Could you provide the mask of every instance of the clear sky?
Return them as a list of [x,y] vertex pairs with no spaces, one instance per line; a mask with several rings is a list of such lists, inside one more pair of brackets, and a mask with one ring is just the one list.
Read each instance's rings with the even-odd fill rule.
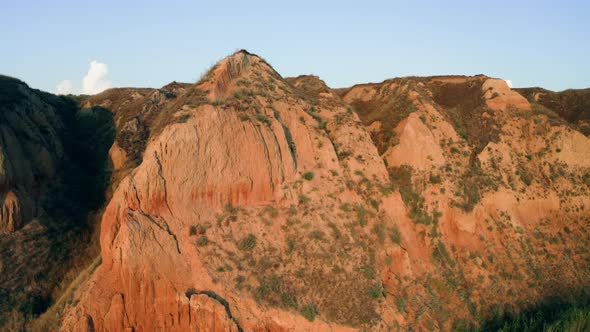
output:
[[238,49],[244,48],[265,58],[283,76],[317,74],[332,87],[346,87],[357,83],[381,81],[388,78],[411,75],[462,74],[484,74],[511,80],[516,87],[541,86],[554,90],[590,87],[590,1],[582,0],[408,1],[343,0],[330,2],[317,0],[275,1],[170,1],[0,0],[0,73],[20,78],[33,87],[55,92],[57,85],[66,80],[66,90],[99,90],[107,86],[135,86],[160,87],[172,81],[193,82],[216,61]]

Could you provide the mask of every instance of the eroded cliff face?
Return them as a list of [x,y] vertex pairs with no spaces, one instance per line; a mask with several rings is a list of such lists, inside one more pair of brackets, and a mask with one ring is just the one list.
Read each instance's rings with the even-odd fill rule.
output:
[[0,113],[0,233],[10,233],[16,231],[32,218],[37,215],[39,198],[55,175],[55,166],[57,162],[63,156],[63,148],[57,133],[63,126],[53,107],[44,101],[23,83],[15,79],[1,76],[2,94],[3,94]]
[[[512,90],[501,80],[477,76],[393,79],[379,84],[357,86],[342,92],[344,100],[354,106],[364,123],[370,128],[376,145],[381,147],[392,181],[397,183],[408,213],[401,229],[401,245],[405,249],[381,275],[386,288],[394,295],[383,301],[382,314],[389,312],[403,325],[450,330],[449,318],[463,317],[467,320],[518,309],[554,297],[573,298],[583,293],[588,284],[587,254],[589,209],[589,170],[586,156],[590,153],[590,140],[565,121],[550,115]],[[407,114],[403,119],[385,116],[374,109]]]
[[449,329],[488,318],[494,311],[524,308],[556,294],[572,296],[588,286],[589,163],[590,141],[563,120],[547,117],[502,81],[482,76],[395,79],[334,92],[315,76],[284,79],[261,58],[242,50],[219,62],[202,80],[193,85],[175,84],[156,90],[114,89],[88,99],[87,108],[100,107],[113,111],[118,136],[110,152],[117,185],[102,217],[101,240],[102,263],[71,297],[61,329],[65,331],[173,330],[260,331],[386,330],[400,328]]
[[[330,288],[315,292],[320,286],[330,284],[322,279],[334,273],[323,265],[334,241],[357,241],[343,228],[344,221],[337,217],[339,202],[368,215],[363,197],[347,187],[345,179],[354,175],[341,164],[357,164],[356,158],[363,158],[381,168],[371,171],[383,180],[387,175],[383,163],[355,115],[341,105],[317,110],[327,118],[322,121],[309,102],[298,97],[292,87],[261,59],[243,51],[223,60],[204,79],[179,96],[174,104],[173,121],[162,128],[147,144],[142,163],[121,181],[103,217],[101,240],[103,263],[79,293],[79,304],[71,309],[64,323],[64,330],[92,329],[103,330],[130,328],[178,330],[194,329],[245,330],[329,328],[330,324],[317,319],[312,323],[297,313],[301,308],[313,316],[322,301],[334,311],[326,314],[343,323],[350,318],[357,324],[376,319],[376,303],[366,291],[377,278],[371,273],[353,270],[359,266],[372,265],[363,247],[338,248],[343,257],[332,257],[344,264]],[[339,149],[353,149],[352,134],[370,144],[346,163],[340,161],[328,132],[333,125]],[[198,105],[185,102],[195,96],[203,96]],[[321,280],[317,284],[308,285],[312,278]],[[337,114],[342,117],[340,126],[336,127]],[[331,227],[340,235],[333,239]]]
[[[51,302],[51,294],[75,263],[87,264],[73,257],[72,251],[84,252],[87,247],[84,243],[90,236],[89,215],[103,204],[104,193],[108,180],[104,173],[107,149],[113,144],[109,137],[109,116],[104,114],[78,114],[75,101],[65,97],[57,97],[28,87],[25,83],[13,78],[0,76],[0,275],[0,326],[5,329],[14,330],[22,329],[25,321],[44,311]],[[92,141],[92,152],[87,147],[88,141]],[[94,130],[104,130],[95,135]]]

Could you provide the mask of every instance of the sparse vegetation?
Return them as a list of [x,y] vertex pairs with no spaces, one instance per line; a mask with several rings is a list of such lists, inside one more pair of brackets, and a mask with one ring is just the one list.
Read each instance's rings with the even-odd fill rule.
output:
[[299,203],[301,204],[305,204],[309,202],[310,202],[311,199],[307,196],[303,194],[300,194],[298,198],[299,198]]
[[563,305],[556,305],[544,307],[534,310],[530,310],[517,315],[509,315],[505,317],[497,317],[492,320],[485,322],[482,327],[477,329],[483,332],[492,331],[503,331],[508,332],[531,331],[555,332],[559,331],[574,332],[590,331],[590,307],[586,306],[577,306],[565,304]]
[[454,261],[451,257],[444,243],[440,241],[438,241],[433,250],[432,257],[442,264],[447,264],[451,267],[455,267],[455,263]]
[[189,229],[189,236],[200,235],[204,235],[206,232],[207,228],[208,227],[202,224],[197,224],[195,225],[191,225]]
[[190,115],[188,114],[183,114],[181,115],[177,118],[177,122],[180,123],[186,123],[190,117]]
[[310,238],[316,240],[323,240],[325,236],[324,232],[320,230],[315,230],[311,232],[310,231],[309,236]]
[[209,244],[209,240],[206,236],[202,236],[198,238],[195,243],[198,247],[203,247],[208,245]]
[[381,283],[377,283],[372,286],[371,286],[369,290],[370,296],[374,299],[378,299],[382,297],[383,297],[384,289]]
[[[335,101],[337,122],[326,111],[326,97],[309,88],[331,93],[342,93],[305,81],[302,87],[285,80],[258,66],[255,75],[231,78],[227,100],[214,100],[215,113],[227,115],[243,129],[253,130],[265,138],[277,139],[265,147],[277,151],[272,145],[278,140],[281,158],[290,158],[280,131],[282,127],[295,167],[280,168],[280,179],[270,179],[276,200],[259,200],[257,177],[251,177],[243,167],[231,174],[250,182],[255,199],[249,200],[247,190],[243,193],[230,188],[231,202],[245,202],[239,207],[228,204],[208,221],[209,216],[174,225],[169,230],[162,219],[155,220],[164,231],[180,230],[172,236],[189,241],[216,283],[250,295],[265,308],[277,307],[312,321],[320,314],[326,322],[347,325],[363,330],[417,327],[427,330],[450,329],[454,309],[463,320],[451,326],[470,328],[496,306],[503,308],[527,302],[528,291],[535,290],[535,296],[546,296],[541,290],[560,291],[545,283],[546,277],[565,267],[567,282],[583,278],[588,263],[585,219],[580,221],[571,216],[587,207],[578,202],[587,192],[583,182],[590,186],[590,171],[583,174],[554,163],[548,164],[540,152],[504,154],[504,159],[492,160],[494,172],[487,169],[493,143],[486,154],[478,154],[479,148],[496,139],[496,115],[482,103],[481,85],[477,77],[472,84],[454,83],[448,88],[423,78],[403,78],[386,89],[377,84],[363,86],[375,99],[385,95],[387,100],[353,102],[363,122],[371,125],[371,137],[381,153],[400,142],[393,129],[412,112],[419,111],[419,118],[440,142],[446,165],[414,168],[409,166],[389,167],[389,183],[371,169],[373,156],[358,148],[340,151],[333,132],[319,132],[308,123],[313,117],[320,129],[327,129],[321,114],[329,118],[331,129],[351,124],[358,126],[343,98]],[[530,200],[537,189],[545,189],[544,198],[555,189],[561,201],[563,220],[536,220],[525,213],[511,221],[510,210],[469,214],[488,191],[505,185],[503,177],[513,178],[514,200]],[[506,330],[556,328],[588,328],[588,310],[557,320],[540,319],[535,313],[497,326]],[[314,163],[300,163],[288,125],[294,124],[301,130],[312,130],[312,146],[329,148],[333,143],[338,159],[350,158],[345,162],[327,161],[317,156]],[[139,149],[137,161],[141,161],[146,142],[153,133],[149,122],[131,123],[129,127],[138,128],[117,136],[126,149]],[[46,297],[29,296],[19,309],[32,318],[49,304]],[[386,315],[397,309],[409,326],[386,326],[379,316],[381,304],[387,305]],[[187,122],[191,117],[200,117],[199,109],[180,115],[188,108],[176,108],[179,113],[167,113],[169,124]],[[412,223],[408,224],[391,209],[391,202],[397,198],[398,189]],[[477,218],[475,232],[463,232],[462,224],[448,221],[458,215]],[[461,139],[444,139],[449,128],[436,132],[443,125],[442,121],[451,121]],[[467,213],[445,208],[445,223],[439,228],[440,208],[449,202]],[[281,120],[287,102],[292,107],[309,107],[306,115],[300,108]],[[190,105],[203,103],[204,93],[191,92]],[[557,177],[572,182],[575,188],[558,189]],[[535,126],[543,126],[547,121],[544,115],[535,113]],[[165,96],[182,101],[183,95],[176,92]],[[549,155],[556,145],[551,141],[543,152]],[[271,103],[280,98],[282,103],[279,113]],[[8,253],[12,246],[0,247],[0,254]],[[540,184],[526,191],[518,178],[526,185]],[[188,288],[185,296],[197,294],[195,288]],[[7,292],[0,287],[0,303]],[[231,68],[230,76],[239,74],[239,69]],[[171,177],[167,190],[177,184]],[[426,160],[438,165],[430,154]],[[301,95],[306,99],[290,103]],[[422,253],[416,257],[416,245]],[[300,143],[301,131],[295,137]],[[385,270],[388,276],[381,281]]]
[[377,237],[378,238],[380,243],[383,244],[385,243],[386,235],[386,227],[383,223],[379,222],[378,222],[373,225],[373,232]]
[[271,122],[269,118],[261,114],[257,114],[259,115],[256,115],[256,119],[266,125],[270,126],[271,124]]

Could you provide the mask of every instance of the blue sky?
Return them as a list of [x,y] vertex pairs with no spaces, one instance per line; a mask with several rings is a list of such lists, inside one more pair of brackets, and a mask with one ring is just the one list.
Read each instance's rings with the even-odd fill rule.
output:
[[245,48],[263,57],[284,76],[317,74],[334,88],[407,75],[470,74],[482,73],[511,80],[516,87],[541,86],[555,90],[590,87],[590,1],[544,1],[395,1],[254,1],[140,1],[0,0],[0,73],[20,78],[33,87],[52,92],[62,80],[70,80],[76,92],[83,91],[83,77],[97,75],[88,73],[92,62],[101,65],[96,90],[102,85],[159,87],[174,80],[188,82],[196,81],[206,69],[221,58],[240,48]]

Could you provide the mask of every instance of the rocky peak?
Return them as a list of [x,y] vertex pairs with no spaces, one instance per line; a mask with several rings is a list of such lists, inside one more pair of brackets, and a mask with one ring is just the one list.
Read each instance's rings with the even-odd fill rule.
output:
[[245,50],[240,50],[225,58],[220,61],[210,69],[208,73],[197,83],[199,89],[206,91],[210,99],[222,98],[228,96],[241,86],[248,86],[251,81],[260,81],[282,80],[281,76],[264,60],[258,56]]

